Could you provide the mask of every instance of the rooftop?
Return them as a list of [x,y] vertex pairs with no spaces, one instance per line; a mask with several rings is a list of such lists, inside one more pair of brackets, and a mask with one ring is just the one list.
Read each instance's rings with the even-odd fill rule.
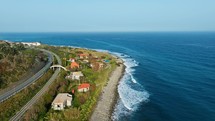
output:
[[78,76],[83,76],[83,73],[80,71],[76,72],[72,72],[73,75]]
[[86,83],[84,83],[80,85],[79,84],[78,89],[86,88],[90,87],[90,84]]
[[66,99],[67,100],[72,100],[72,95],[71,95],[68,93],[59,93],[55,98],[53,102],[51,103],[64,103]]
[[79,54],[79,56],[88,56],[88,54]]
[[79,64],[75,62],[72,62],[71,64],[71,68],[78,67],[79,69]]

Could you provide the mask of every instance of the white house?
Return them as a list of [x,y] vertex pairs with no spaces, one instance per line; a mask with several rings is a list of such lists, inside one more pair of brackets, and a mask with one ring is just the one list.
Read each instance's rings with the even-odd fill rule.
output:
[[66,79],[76,80],[80,80],[82,76],[84,76],[82,72],[80,71],[76,72],[71,72],[71,74],[67,76],[66,75]]
[[59,93],[56,97],[52,103],[52,108],[55,110],[62,110],[67,106],[71,106],[72,104],[72,95],[71,95],[68,93]]
[[21,42],[22,44],[30,46],[40,46],[42,44],[38,42]]
[[80,78],[84,76],[82,72],[80,71],[76,72],[72,72],[71,76],[72,74],[72,79],[75,80],[80,80]]
[[83,60],[84,63],[89,63],[89,60],[85,60],[87,59]]

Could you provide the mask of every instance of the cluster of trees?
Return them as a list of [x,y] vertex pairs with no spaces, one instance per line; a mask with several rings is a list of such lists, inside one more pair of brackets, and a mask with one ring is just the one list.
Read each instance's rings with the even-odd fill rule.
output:
[[2,52],[1,55],[1,57],[9,55],[15,55],[19,53],[21,51],[26,49],[23,44],[19,43],[14,43],[14,44],[6,42],[2,42],[0,45],[0,52]]
[[45,57],[44,54],[37,50],[31,49],[27,49],[23,44],[19,43],[15,43],[1,42],[0,45],[0,89],[6,88],[8,85],[19,80],[20,80],[21,77],[37,63],[36,59],[43,61]]

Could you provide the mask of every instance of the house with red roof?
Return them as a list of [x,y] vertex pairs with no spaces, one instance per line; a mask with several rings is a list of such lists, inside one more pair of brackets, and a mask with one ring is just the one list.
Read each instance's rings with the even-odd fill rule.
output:
[[81,66],[76,62],[71,62],[70,68],[73,69],[79,68]]
[[78,92],[85,92],[89,91],[90,87],[90,84],[86,83],[84,83],[78,86]]

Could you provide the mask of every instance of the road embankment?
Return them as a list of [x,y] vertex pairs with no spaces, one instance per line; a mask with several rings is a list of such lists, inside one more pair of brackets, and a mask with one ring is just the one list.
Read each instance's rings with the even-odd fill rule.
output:
[[[22,107],[20,111],[16,113],[17,114],[13,116],[10,120],[11,121],[18,121],[22,116],[32,105],[36,103],[39,98],[49,89],[49,87],[54,81],[58,76],[59,72],[60,74],[60,69],[57,69],[52,76],[47,82],[41,90],[29,101],[26,105]],[[62,64],[60,57],[54,53],[47,50],[41,49],[42,50],[56,57],[56,58],[58,62],[58,64]]]

